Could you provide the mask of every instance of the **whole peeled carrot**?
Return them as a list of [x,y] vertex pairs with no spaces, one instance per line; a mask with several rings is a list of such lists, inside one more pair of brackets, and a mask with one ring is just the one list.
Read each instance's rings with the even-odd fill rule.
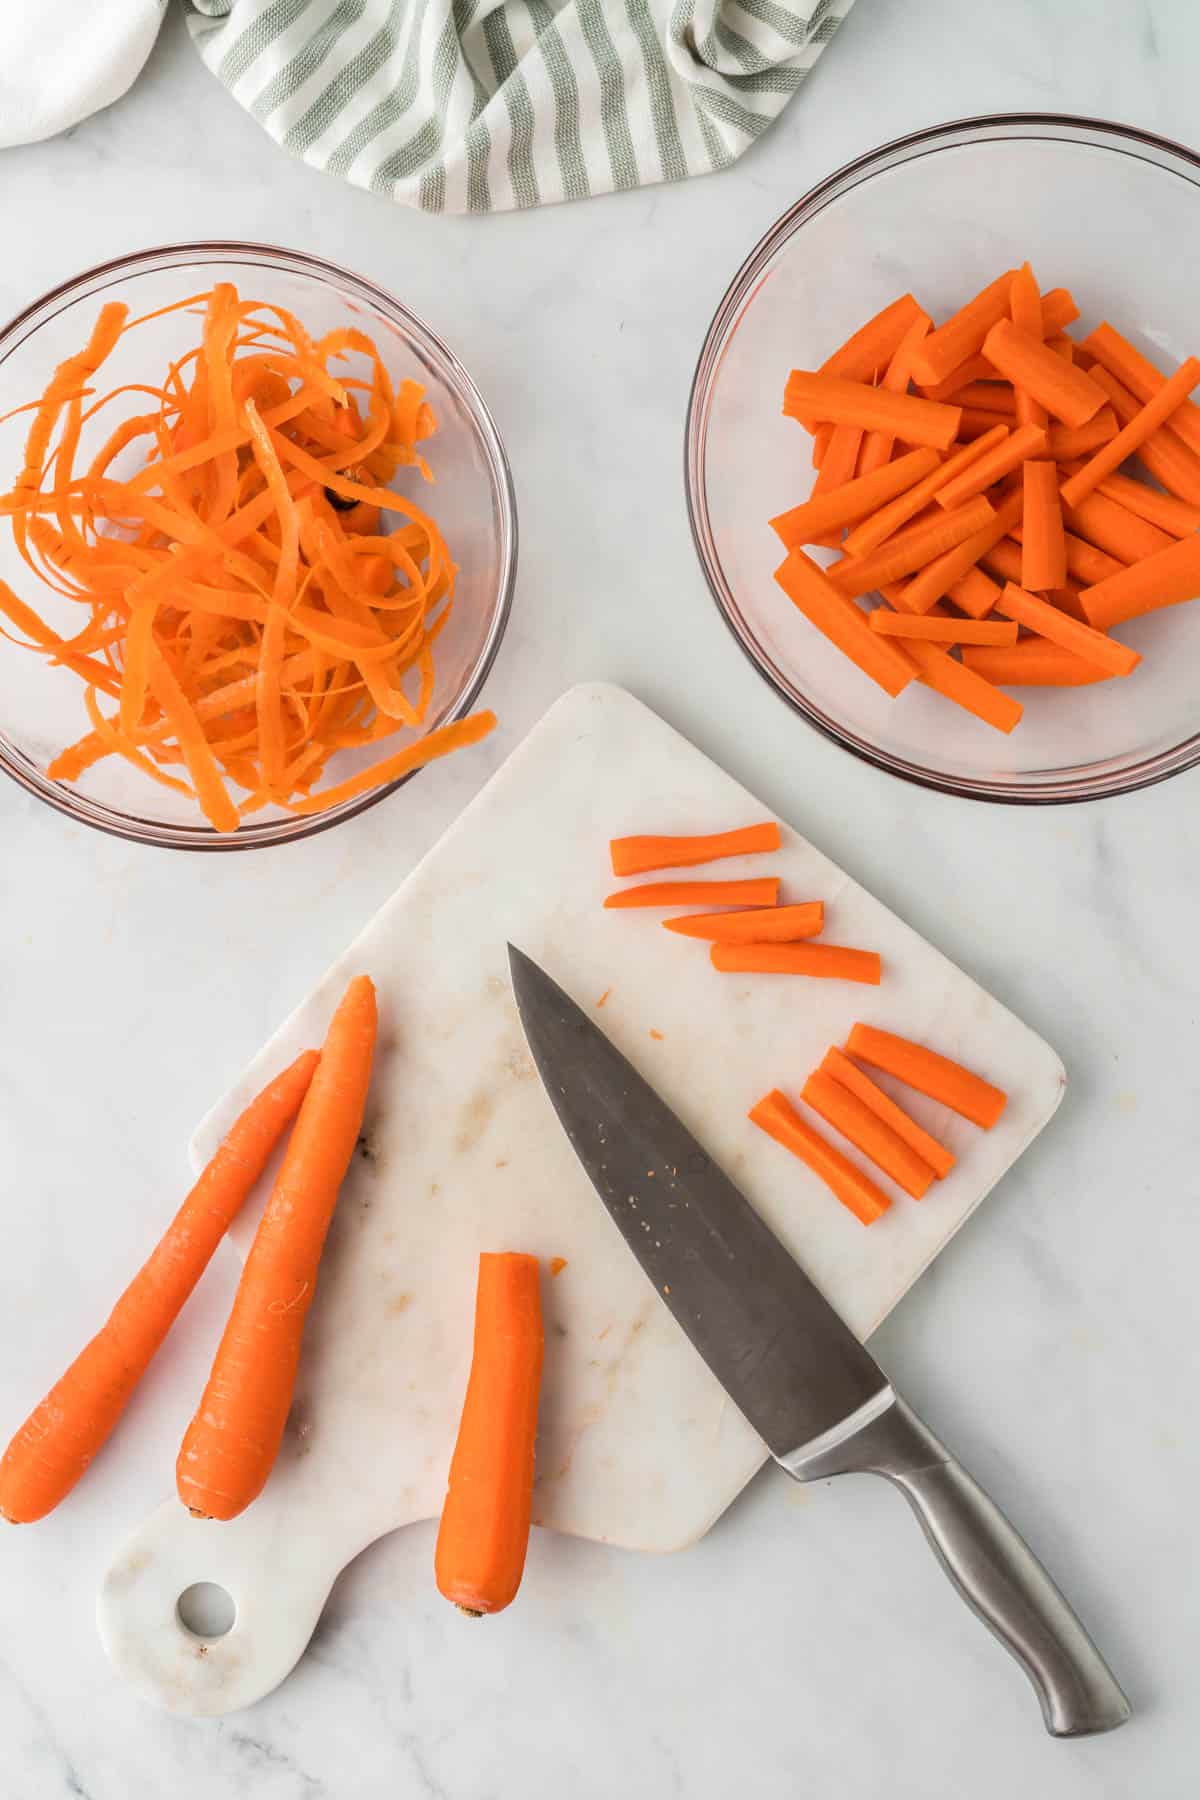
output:
[[500,1611],[513,1601],[522,1578],[531,1521],[535,1447],[543,1354],[543,1331],[537,1258],[515,1253],[480,1255],[472,1363],[436,1546],[435,1573],[439,1592],[473,1617]]
[[30,1523],[47,1515],[71,1491],[111,1433],[134,1390],[210,1260],[220,1240],[263,1171],[280,1136],[301,1105],[320,1059],[308,1050],[258,1094],[234,1124],[183,1203],[160,1242],[120,1298],[107,1321],[17,1432],[0,1462],[0,1515],[14,1523]]
[[232,1309],[199,1408],[187,1430],[177,1460],[177,1492],[196,1516],[230,1520],[242,1512],[263,1489],[278,1452],[292,1398],[305,1320],[315,1292],[320,1259],[337,1197],[360,1132],[378,1026],[375,988],[368,977],[352,980],[330,1023],[317,1070],[296,1120],[276,1182],[245,1264]]

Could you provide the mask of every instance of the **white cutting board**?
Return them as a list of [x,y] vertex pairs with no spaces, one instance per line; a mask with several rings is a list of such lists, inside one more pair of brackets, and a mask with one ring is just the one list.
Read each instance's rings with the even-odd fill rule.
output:
[[[706,832],[768,817],[755,799],[627,692],[589,684],[562,698],[199,1127],[192,1158],[202,1165],[246,1099],[305,1045],[317,1045],[349,976],[368,971],[379,986],[382,1031],[362,1147],[343,1189],[307,1334],[295,1406],[280,1461],[263,1496],[235,1523],[199,1523],[171,1500],[124,1545],[102,1584],[100,1628],[113,1663],[144,1693],[175,1711],[214,1715],[246,1706],[280,1682],[305,1648],[336,1574],[374,1538],[439,1511],[467,1373],[478,1252],[510,1248],[568,1260],[558,1278],[545,1277],[547,1341],[534,1516],[542,1526],[634,1549],[679,1549],[705,1533],[763,1461],[766,1453],[646,1282],[579,1168],[529,1060],[507,978],[506,940],[519,944],[588,1008],[609,992],[596,1018],[739,1183],[859,1336],[869,1335],[1054,1112],[1065,1088],[1063,1065],[1044,1042],[791,829],[778,855],[735,860],[703,874],[782,874],[785,899],[826,901],[828,939],[882,952],[882,987],[713,972],[704,945],[661,930],[655,910],[606,911],[609,837],[635,831]],[[911,1099],[912,1109],[961,1159],[920,1204],[898,1193],[885,1219],[865,1230],[804,1167],[747,1122],[747,1108],[774,1084],[791,1091],[858,1017],[962,1055],[1012,1096],[998,1127],[984,1134],[932,1103]],[[177,1620],[177,1596],[198,1580],[222,1584],[236,1601],[236,1625],[224,1638],[202,1643]],[[243,1251],[257,1223],[257,1204],[234,1227]]]

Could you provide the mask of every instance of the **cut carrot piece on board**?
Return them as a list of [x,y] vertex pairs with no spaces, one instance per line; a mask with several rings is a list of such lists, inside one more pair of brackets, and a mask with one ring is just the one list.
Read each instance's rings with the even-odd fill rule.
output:
[[843,553],[854,556],[865,556],[889,539],[933,501],[939,488],[1008,435],[1008,427],[999,422],[989,434],[958,450],[914,485],[868,516],[849,533],[843,544]]
[[805,1163],[861,1223],[868,1226],[881,1218],[891,1204],[890,1197],[873,1181],[804,1120],[780,1090],[775,1089],[758,1102],[747,1115],[758,1127]]
[[995,689],[965,664],[957,661],[937,645],[912,641],[905,648],[916,665],[921,682],[992,727],[1006,734],[1011,732],[1020,721],[1023,711],[1021,703]]
[[1084,590],[1080,597],[1085,614],[1097,631],[1102,632],[1128,619],[1200,597],[1200,537],[1172,542],[1168,547]]
[[109,1318],[18,1431],[0,1461],[0,1516],[19,1524],[47,1516],[74,1487],[110,1435],[135,1389],[228,1229],[266,1167],[277,1142],[300,1108],[319,1060],[316,1052],[308,1051],[268,1084],[239,1116],[183,1202],[162,1239],[117,1302]]
[[963,665],[989,682],[1002,687],[1036,686],[1067,687],[1089,685],[1112,679],[1106,672],[1058,645],[1041,638],[1029,637],[1009,649],[965,648],[963,654]]
[[781,840],[780,828],[773,822],[764,822],[751,826],[704,835],[691,834],[678,836],[653,835],[627,836],[610,840],[610,855],[613,874],[622,877],[674,867],[689,867],[731,857],[779,850]]
[[802,550],[794,549],[776,572],[775,579],[802,614],[868,676],[894,698],[913,680],[913,669],[901,653],[871,632],[865,616],[852,599],[835,588],[828,576]]
[[949,1058],[905,1038],[858,1022],[852,1029],[846,1047],[848,1054],[893,1076],[918,1091],[938,1101],[985,1130],[995,1125],[1007,1104],[1007,1095],[1000,1089]]
[[871,985],[880,985],[882,970],[881,959],[877,953],[837,945],[805,943],[775,944],[764,943],[748,944],[713,943],[709,954],[713,967],[721,972],[782,974],[851,981]]
[[993,508],[981,494],[956,510],[939,514],[925,522],[918,521],[887,539],[878,549],[863,557],[844,555],[830,566],[827,578],[837,590],[849,597],[873,591],[883,583],[893,581],[913,572],[989,525],[994,517]]
[[1067,579],[1066,547],[1056,464],[1050,461],[1029,460],[1023,466],[1023,487],[1021,585],[1028,590],[1039,591],[1061,587]]
[[870,628],[883,635],[906,639],[916,638],[937,643],[1005,646],[1016,643],[1018,631],[1015,621],[960,619],[942,615],[896,613],[880,607],[869,615]]
[[818,1070],[809,1075],[801,1090],[801,1098],[912,1197],[922,1199],[935,1178],[934,1170],[864,1102],[828,1075]]
[[[1083,339],[1080,348],[1104,368],[1145,406],[1153,401],[1168,383],[1168,378],[1109,323],[1103,322]],[[1200,408],[1185,395],[1172,412],[1167,423],[1169,429],[1195,453],[1200,454]]]
[[763,877],[745,880],[679,881],[648,883],[620,890],[607,896],[603,905],[608,909],[681,906],[686,905],[764,908],[776,906],[780,885],[779,877]]
[[549,1261],[549,1271],[552,1278],[556,1278],[568,1265],[568,1259],[558,1256],[554,1256]]
[[262,1491],[277,1457],[292,1400],[305,1320],[315,1292],[322,1251],[339,1192],[361,1130],[376,1037],[377,1019],[375,989],[368,977],[352,980],[330,1023],[317,1069],[304,1097],[271,1194],[245,1264],[229,1318],[199,1407],[187,1430],[176,1462],[178,1496],[196,1516],[226,1520],[237,1517]]
[[[485,1254],[480,1255],[471,1367],[436,1544],[435,1573],[439,1592],[471,1617],[503,1611],[517,1595],[524,1569],[531,1523],[536,1439],[544,1345],[538,1261],[528,1254]],[[556,1275],[567,1263],[558,1257],[551,1266]]]
[[824,926],[824,905],[818,901],[740,911],[685,916],[661,921],[665,928],[679,934],[705,940],[728,943],[788,943],[819,935]]
[[836,492],[814,497],[769,522],[787,549],[813,543],[830,532],[851,524],[876,511],[894,497],[910,489],[940,465],[937,452],[927,448],[919,448],[886,464],[869,475],[862,475],[840,487]]
[[959,365],[982,349],[989,331],[1008,314],[1012,276],[1016,272],[1011,270],[998,277],[926,338],[914,365],[914,379],[922,384],[932,384],[942,381]]
[[982,351],[1002,374],[1027,391],[1055,418],[1070,426],[1080,427],[1101,408],[1105,399],[1104,391],[1081,370],[1056,355],[1048,346],[1019,329],[1006,319],[991,328]]
[[957,1162],[953,1153],[917,1123],[840,1049],[832,1046],[820,1064],[821,1072],[845,1088],[874,1113],[876,1117],[901,1139],[931,1168],[938,1179],[947,1177]]
[[962,505],[1020,467],[1027,459],[1041,456],[1045,451],[1046,438],[1044,429],[1037,424],[1020,425],[1005,441],[939,490],[936,496],[937,504],[950,510]]
[[946,452],[954,442],[960,419],[959,408],[925,400],[918,396],[896,393],[863,383],[809,371],[792,370],[785,389],[784,413],[791,417],[815,416],[825,421],[891,432],[911,445],[926,446]]
[[[1047,602],[1008,582],[997,604],[997,610],[1031,631],[1058,644],[1114,676],[1128,676],[1141,660],[1140,653],[1108,637],[1101,631],[1072,619]],[[1080,598],[1089,613],[1086,594]]]
[[1150,436],[1171,419],[1180,405],[1200,381],[1200,360],[1189,356],[1142,408],[1112,439],[1096,450],[1083,469],[1069,478],[1063,485],[1063,500],[1067,505],[1076,506],[1099,485],[1105,476],[1113,474],[1127,458],[1135,454]]

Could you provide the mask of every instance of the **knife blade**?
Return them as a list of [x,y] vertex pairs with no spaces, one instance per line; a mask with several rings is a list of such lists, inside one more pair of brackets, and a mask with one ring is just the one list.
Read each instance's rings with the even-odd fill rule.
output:
[[885,1374],[729,1177],[602,1030],[543,969],[510,943],[510,968],[517,1007],[533,1059],[558,1118],[607,1211],[662,1299],[711,1370],[787,1473],[804,1481],[855,1472],[882,1474],[904,1492],[934,1550],[965,1600],[1016,1658],[1034,1683],[1048,1730],[1055,1736],[1075,1736],[1114,1728],[1130,1716],[1129,1703],[1088,1635],[1037,1559],[997,1507],[899,1396]]

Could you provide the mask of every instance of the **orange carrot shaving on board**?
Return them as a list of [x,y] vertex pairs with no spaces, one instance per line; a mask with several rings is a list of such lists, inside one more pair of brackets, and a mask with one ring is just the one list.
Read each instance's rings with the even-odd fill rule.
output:
[[869,475],[861,475],[832,492],[817,496],[816,491],[809,500],[769,521],[785,547],[789,549],[816,542],[828,533],[867,517],[896,496],[909,490],[940,465],[937,453],[929,448],[919,448],[885,464]]
[[889,1074],[918,1091],[938,1101],[985,1130],[995,1125],[1008,1102],[1006,1093],[949,1058],[902,1037],[858,1022],[852,1029],[846,1047],[849,1055]]
[[1012,621],[961,619],[945,616],[897,613],[881,607],[869,615],[869,627],[880,634],[903,639],[919,639],[947,645],[961,644],[1004,646],[1016,644],[1018,628]]
[[963,650],[963,665],[990,683],[1003,687],[1037,686],[1064,687],[1090,685],[1112,679],[1106,672],[1058,645],[1041,638],[1029,637],[1008,649],[979,648],[969,647]]
[[793,370],[785,388],[784,413],[798,419],[810,414],[835,424],[845,424],[893,433],[912,445],[925,445],[945,452],[952,445],[959,429],[960,408],[816,372]]
[[764,908],[776,906],[780,884],[779,877],[762,877],[744,880],[678,881],[647,883],[620,890],[607,896],[604,902],[605,909],[679,906],[686,905]]
[[774,1089],[749,1111],[749,1120],[806,1164],[861,1223],[868,1226],[881,1218],[891,1204],[890,1197],[869,1177],[804,1120],[780,1090]]
[[820,1065],[821,1072],[849,1091],[913,1150],[933,1171],[936,1178],[944,1179],[955,1166],[956,1157],[913,1119],[839,1048],[830,1047]]
[[1067,575],[1066,548],[1056,465],[1051,461],[1029,460],[1023,466],[1023,487],[1021,585],[1028,590],[1041,591],[1062,586]]
[[1168,547],[1084,590],[1080,596],[1083,609],[1092,626],[1100,633],[1131,618],[1200,597],[1200,539],[1194,536],[1170,543]]
[[880,985],[882,969],[879,953],[830,944],[796,943],[771,944],[767,943],[741,944],[716,942],[711,946],[710,959],[714,968],[726,973],[773,973],[852,981],[872,985]]
[[614,875],[622,877],[675,867],[689,867],[731,857],[779,850],[781,842],[780,828],[772,821],[705,835],[664,836],[660,835],[627,836],[610,840],[610,858]]
[[839,591],[828,577],[801,549],[793,549],[774,577],[800,612],[868,676],[894,698],[913,680],[913,669],[901,654],[870,631],[866,617],[851,598]]
[[[439,1592],[471,1617],[500,1612],[514,1600],[523,1575],[531,1524],[536,1440],[544,1345],[538,1262],[533,1256],[510,1252],[480,1254],[471,1366],[436,1544],[434,1569]],[[550,1266],[555,1275],[567,1264],[558,1257]]]
[[983,345],[983,352],[1001,374],[1026,391],[1055,418],[1072,427],[1080,427],[1101,408],[1105,399],[1104,391],[1084,372],[1059,357],[1041,341],[1004,319],[992,327]]
[[683,916],[662,921],[664,928],[686,936],[725,943],[786,943],[817,936],[824,926],[824,905],[818,901],[742,911]]
[[810,1074],[801,1089],[801,1098],[827,1122],[914,1198],[921,1199],[935,1180],[934,1170],[864,1102],[825,1073],[818,1070]]
[[[1058,644],[1114,676],[1128,676],[1142,659],[1138,652],[1106,636],[1101,630],[1079,622],[1009,581],[997,603],[997,610],[1032,632]],[[1082,602],[1090,615],[1086,594]]]
[[198,1516],[226,1520],[237,1517],[261,1491],[276,1459],[292,1398],[305,1321],[315,1291],[322,1250],[337,1198],[361,1129],[375,1044],[377,1012],[374,986],[366,976],[352,980],[330,1023],[316,1072],[302,1102],[275,1184],[245,1264],[233,1305],[201,1403],[185,1435],[176,1463],[179,1498]]
[[998,277],[925,339],[914,365],[914,377],[918,383],[925,385],[941,382],[958,366],[981,350],[989,331],[1008,314],[1012,277],[1015,272],[1010,270]]
[[117,1302],[108,1319],[18,1431],[0,1461],[0,1516],[17,1523],[33,1522],[51,1512],[75,1486],[110,1435],[137,1385],[204,1271],[223,1236],[265,1168],[277,1142],[297,1112],[311,1082],[319,1057],[309,1050],[266,1086],[239,1116],[183,1202],[162,1238]]
[[555,1256],[549,1259],[549,1271],[552,1278],[556,1278],[568,1265],[568,1259],[559,1256]]

